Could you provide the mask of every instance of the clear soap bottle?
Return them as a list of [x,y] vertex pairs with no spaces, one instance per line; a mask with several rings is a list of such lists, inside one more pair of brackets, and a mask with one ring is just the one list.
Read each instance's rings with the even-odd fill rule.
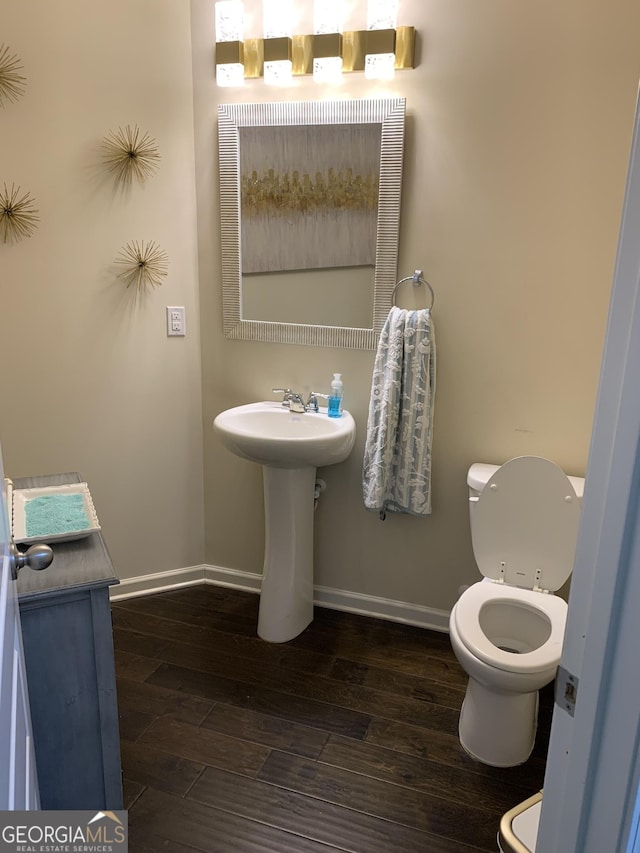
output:
[[342,378],[342,374],[338,373],[334,373],[330,386],[330,393],[328,401],[328,417],[340,418],[342,415],[343,385]]

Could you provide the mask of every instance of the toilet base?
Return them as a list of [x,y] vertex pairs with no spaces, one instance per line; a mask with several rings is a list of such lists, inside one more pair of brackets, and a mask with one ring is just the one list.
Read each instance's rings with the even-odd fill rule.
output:
[[459,723],[459,736],[462,747],[474,759],[491,766],[508,767],[524,763],[529,758],[534,745],[537,726],[538,706],[538,691],[523,694],[498,692],[488,689],[470,677],[461,711]]

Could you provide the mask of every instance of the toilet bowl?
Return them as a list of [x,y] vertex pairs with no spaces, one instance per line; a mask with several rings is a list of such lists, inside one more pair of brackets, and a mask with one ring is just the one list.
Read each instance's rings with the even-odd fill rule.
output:
[[477,463],[470,467],[468,476],[472,543],[476,561],[484,579],[465,589],[450,613],[449,627],[452,649],[469,678],[458,725],[461,745],[474,758],[488,765],[509,767],[525,762],[531,753],[536,735],[539,690],[554,679],[560,659],[567,612],[566,601],[552,594],[570,577],[577,537],[584,480],[567,477],[556,464],[539,457],[519,457],[499,466]]

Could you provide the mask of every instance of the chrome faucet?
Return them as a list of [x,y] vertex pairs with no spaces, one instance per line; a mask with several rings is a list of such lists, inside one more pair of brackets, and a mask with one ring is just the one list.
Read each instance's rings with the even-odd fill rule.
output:
[[289,401],[289,407],[291,412],[298,413],[302,413],[306,412],[306,407],[303,399],[301,395],[297,393],[291,393]]
[[310,391],[306,404],[306,411],[312,410],[317,413],[319,411],[318,396],[328,400],[328,395],[324,394],[320,392]]
[[303,413],[308,411],[301,394],[291,391],[291,389],[281,389],[275,388],[272,389],[273,393],[282,393],[283,395],[282,406],[289,408],[293,413]]
[[317,413],[319,409],[318,402],[318,396],[328,400],[328,396],[322,393],[313,391],[309,393],[306,403],[304,401],[302,395],[289,389],[273,388],[273,393],[283,393],[282,406],[289,408],[293,413],[302,413],[312,411]]
[[292,393],[291,389],[287,389],[273,388],[271,393],[282,393],[284,396],[282,402],[283,406],[286,405],[289,400]]

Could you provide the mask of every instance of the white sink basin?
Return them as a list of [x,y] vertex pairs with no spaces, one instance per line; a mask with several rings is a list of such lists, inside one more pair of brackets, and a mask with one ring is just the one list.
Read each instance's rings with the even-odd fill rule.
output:
[[340,418],[329,418],[325,408],[317,412],[294,413],[279,403],[270,401],[253,403],[229,409],[219,414],[214,421],[214,430],[225,447],[235,454],[262,466],[265,514],[265,549],[257,631],[260,637],[271,642],[286,642],[300,634],[313,619],[314,590],[313,585],[313,540],[316,468],[341,462],[347,458],[354,445],[356,429],[354,420],[350,413],[344,411]]
[[262,465],[279,468],[321,467],[341,462],[347,458],[353,447],[356,433],[354,418],[345,410],[340,418],[328,418],[326,408],[317,412],[293,413],[279,403],[268,401],[247,404],[223,411],[214,419],[214,429],[227,449],[239,456]]

